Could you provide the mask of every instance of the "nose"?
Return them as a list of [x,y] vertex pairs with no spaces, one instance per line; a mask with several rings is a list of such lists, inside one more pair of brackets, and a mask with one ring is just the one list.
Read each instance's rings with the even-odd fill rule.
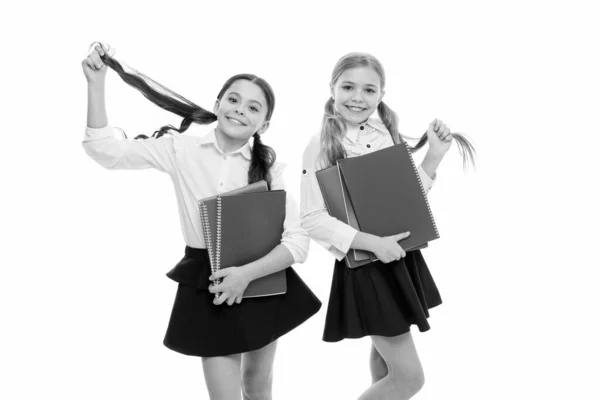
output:
[[352,94],[351,99],[356,102],[362,102],[363,100],[362,96],[362,92],[358,90],[354,90]]
[[238,114],[244,116],[242,115],[246,115],[245,114],[243,110],[242,107],[239,107],[234,111]]

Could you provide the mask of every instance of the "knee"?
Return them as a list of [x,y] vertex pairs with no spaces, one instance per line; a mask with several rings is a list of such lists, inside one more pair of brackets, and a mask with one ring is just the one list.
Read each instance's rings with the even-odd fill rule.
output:
[[257,376],[251,373],[245,373],[242,377],[242,389],[244,397],[244,400],[272,400],[272,376],[262,377]]
[[419,392],[423,387],[425,383],[425,379],[424,374],[422,369],[421,368],[418,372],[410,377],[408,385],[409,390],[411,393],[413,395]]
[[419,392],[423,388],[425,381],[424,374],[422,368],[416,367],[409,370],[404,370],[399,374],[394,373],[390,378],[393,386],[393,391],[395,394],[394,398],[400,398],[404,399],[411,398]]
[[402,394],[404,396],[408,396],[403,398],[409,398],[417,394],[423,387],[425,383],[424,371],[420,368],[414,368],[409,371],[405,371],[401,380],[396,380],[396,384],[397,392]]

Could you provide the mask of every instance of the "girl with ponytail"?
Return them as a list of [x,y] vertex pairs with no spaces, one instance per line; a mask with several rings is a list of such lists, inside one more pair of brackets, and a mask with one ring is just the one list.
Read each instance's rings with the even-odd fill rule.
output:
[[[315,175],[316,171],[336,164],[337,160],[369,153],[405,141],[405,137],[399,134],[397,115],[382,101],[385,91],[385,73],[381,64],[373,55],[362,53],[350,53],[341,58],[335,66],[330,83],[331,96],[326,103],[321,132],[313,137],[304,153],[301,195],[301,212],[302,224],[312,238],[332,253],[336,258],[323,340],[329,342],[370,336],[372,341],[370,364],[373,385],[360,396],[359,400],[390,399],[410,399],[423,385],[423,371],[410,332],[411,325],[416,324],[421,332],[428,330],[428,309],[441,304],[441,298],[420,250],[405,252],[397,242],[411,234],[407,232],[388,237],[380,237],[359,231],[332,217],[328,213]],[[428,144],[428,151],[417,170],[425,191],[429,190],[435,178],[435,171],[455,139],[463,158],[463,166],[473,162],[474,148],[464,136],[453,132],[441,121],[436,119],[414,146],[408,146],[414,152]],[[342,260],[351,248],[370,251],[375,254],[379,261],[354,269],[347,268]],[[378,119],[371,117],[376,111]]]
[[[287,269],[287,291],[286,295],[242,299],[243,293],[250,281],[305,261],[309,245],[309,237],[301,226],[297,205],[288,193],[286,197],[286,213],[281,243],[266,256],[247,265],[223,269],[212,275],[203,237],[197,200],[235,189],[260,180],[266,180],[271,189],[286,189],[282,176],[283,166],[275,161],[275,151],[262,143],[261,136],[268,128],[275,104],[274,94],[268,83],[255,75],[239,74],[227,80],[218,94],[211,113],[113,58],[109,46],[97,44],[82,64],[88,84],[88,117],[83,146],[90,157],[108,169],[141,169],[154,168],[169,175],[174,185],[186,247],[184,258],[166,275],[179,284],[164,342],[165,346],[179,353],[201,357],[207,387],[211,399],[239,400],[243,392],[244,399],[271,399],[273,362],[278,338],[300,325],[318,311],[321,304],[291,267]],[[105,105],[105,77],[107,68],[111,68],[128,84],[139,91],[154,104],[183,118],[179,127],[164,126],[150,136],[141,135],[132,140],[116,138],[108,122]],[[215,127],[204,137],[185,135],[184,132],[216,121]],[[222,284],[212,286],[209,281],[223,277]],[[222,294],[215,299],[216,291]]]

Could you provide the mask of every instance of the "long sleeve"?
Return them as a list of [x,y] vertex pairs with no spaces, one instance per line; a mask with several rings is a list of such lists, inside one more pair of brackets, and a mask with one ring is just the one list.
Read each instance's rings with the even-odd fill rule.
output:
[[424,170],[420,164],[417,169],[423,188],[426,194],[427,194],[433,185],[435,181],[435,175],[433,179],[427,175],[427,174]]
[[315,173],[317,169],[317,159],[319,151],[319,146],[318,137],[314,137],[309,144],[304,153],[303,158],[303,168],[301,182],[301,201],[300,210],[302,227],[307,230],[311,238],[335,256],[337,260],[342,260],[350,248],[353,240],[358,231],[347,224],[329,215],[322,196]]
[[[284,230],[281,241],[281,244],[287,248],[293,256],[295,263],[302,263],[307,259],[310,243],[310,238],[308,234],[301,224],[299,211],[297,203],[288,191],[286,194],[286,213],[284,223]],[[283,172],[285,168],[284,164],[276,163],[272,168],[271,190],[285,190],[285,183],[283,177]]]
[[86,128],[83,142],[83,146],[87,154],[105,168],[112,169],[143,169],[154,168],[167,173],[172,173],[175,168],[175,155],[173,147],[173,135],[165,135],[158,139],[152,138],[141,140],[135,140],[119,139],[114,136],[113,129],[109,124],[105,127],[101,128]]

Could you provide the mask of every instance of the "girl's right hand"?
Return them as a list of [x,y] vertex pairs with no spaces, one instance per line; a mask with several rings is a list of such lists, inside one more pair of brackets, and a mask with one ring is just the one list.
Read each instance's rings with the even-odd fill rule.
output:
[[378,237],[372,250],[371,250],[376,256],[379,260],[386,264],[395,261],[399,260],[407,255],[404,250],[397,242],[408,237],[410,235],[410,231],[394,235],[385,237]]
[[104,54],[112,55],[115,51],[106,44],[97,44],[94,49],[82,62],[83,71],[89,86],[98,83],[103,83],[106,73],[107,67],[104,63],[101,58]]

